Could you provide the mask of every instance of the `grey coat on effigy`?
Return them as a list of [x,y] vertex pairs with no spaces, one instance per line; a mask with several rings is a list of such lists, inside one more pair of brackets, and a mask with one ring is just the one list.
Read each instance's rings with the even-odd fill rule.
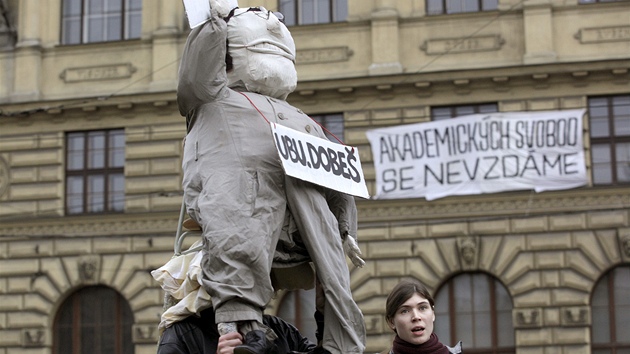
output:
[[269,276],[275,250],[288,208],[314,265],[325,294],[325,325],[323,346],[332,353],[363,353],[365,340],[365,328],[363,317],[350,292],[349,276],[340,234],[356,235],[356,208],[353,198],[285,175],[272,138],[269,121],[320,137],[325,138],[322,129],[304,113],[283,100],[250,92],[241,92],[228,87],[225,63],[227,24],[214,16],[210,21],[192,30],[185,47],[180,68],[180,78],[177,95],[180,113],[187,118],[188,132],[185,142],[183,162],[183,186],[188,214],[202,226],[204,241],[203,273],[202,286],[211,295],[217,323],[245,320],[262,321],[262,311],[270,300],[274,291]]

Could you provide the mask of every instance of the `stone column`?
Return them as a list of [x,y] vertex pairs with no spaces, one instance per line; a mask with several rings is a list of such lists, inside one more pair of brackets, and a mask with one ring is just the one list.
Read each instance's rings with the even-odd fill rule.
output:
[[179,23],[182,19],[183,10],[181,12],[179,8],[183,9],[183,6],[182,2],[166,0],[157,0],[156,2],[158,7],[159,19],[158,28],[157,32],[167,32],[172,33],[176,32],[179,25]]
[[150,87],[150,91],[168,91],[175,90],[179,63],[177,59],[179,54],[177,42],[178,30],[180,22],[183,21],[183,5],[181,1],[163,0],[157,0],[158,12],[158,20],[157,29],[153,34],[152,57],[153,55],[152,80]]
[[13,98],[17,100],[27,100],[38,99],[40,95],[41,76],[42,56],[40,20],[42,8],[43,8],[38,0],[19,0],[18,5],[19,8],[17,12],[20,17],[18,24],[17,33],[18,39],[15,50],[14,83],[14,87]]
[[531,64],[555,62],[556,58],[556,54],[553,41],[553,29],[552,6],[550,0],[526,0],[523,4],[524,30],[525,38],[525,54],[523,58],[524,64]]
[[371,24],[372,50],[372,63],[369,68],[369,75],[377,75],[396,74],[402,72],[402,66],[400,63],[398,23],[398,13],[395,0],[377,0],[375,9],[372,13]]

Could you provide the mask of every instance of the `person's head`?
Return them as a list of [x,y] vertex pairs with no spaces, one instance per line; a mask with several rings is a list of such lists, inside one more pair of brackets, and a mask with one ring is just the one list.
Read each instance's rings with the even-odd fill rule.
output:
[[403,340],[412,344],[422,344],[428,340],[433,331],[433,322],[435,321],[434,306],[434,300],[427,288],[421,283],[415,280],[402,280],[393,289],[390,293],[386,302],[386,320],[389,327]]
[[277,14],[262,7],[253,7],[249,8],[234,8],[225,18],[228,28],[226,65],[228,72],[228,85],[234,88],[241,87],[249,91],[281,99],[285,99],[295,88],[297,84],[297,72],[295,66],[296,49],[292,36]]

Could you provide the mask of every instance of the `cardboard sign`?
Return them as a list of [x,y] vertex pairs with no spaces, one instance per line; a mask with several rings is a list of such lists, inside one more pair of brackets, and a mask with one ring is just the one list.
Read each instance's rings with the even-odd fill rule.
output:
[[211,11],[210,4],[208,0],[183,0],[184,5],[187,18],[188,18],[190,29],[194,28],[206,22],[210,19],[211,15]]
[[238,7],[238,0],[183,0],[184,5],[190,28],[194,28],[208,21],[211,16],[211,8],[214,8],[217,12],[219,16],[224,17],[234,8]]
[[585,109],[559,111],[515,112],[479,114],[438,121],[377,129],[368,131],[367,136],[371,146],[376,174],[376,199],[418,198],[423,197],[429,200],[455,195],[468,195],[532,189],[538,192],[576,188],[588,184],[585,163],[582,125]]
[[274,141],[284,168],[287,175],[329,188],[337,191],[368,199],[369,195],[365,181],[357,148],[338,144],[276,124],[271,124]]

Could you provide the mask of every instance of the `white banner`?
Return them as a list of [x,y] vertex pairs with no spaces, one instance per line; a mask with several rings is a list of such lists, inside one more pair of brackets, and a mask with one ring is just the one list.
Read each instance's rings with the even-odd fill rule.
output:
[[496,113],[473,115],[438,121],[377,129],[366,132],[372,151],[376,175],[376,199],[417,198],[422,197],[431,200],[453,195],[467,195],[533,189],[537,192],[575,188],[587,184],[583,142],[582,122],[585,109],[578,110]]
[[285,170],[288,175],[335,190],[348,194],[366,198],[370,198],[366,186],[357,148],[338,144],[276,124],[271,124],[274,141]]

